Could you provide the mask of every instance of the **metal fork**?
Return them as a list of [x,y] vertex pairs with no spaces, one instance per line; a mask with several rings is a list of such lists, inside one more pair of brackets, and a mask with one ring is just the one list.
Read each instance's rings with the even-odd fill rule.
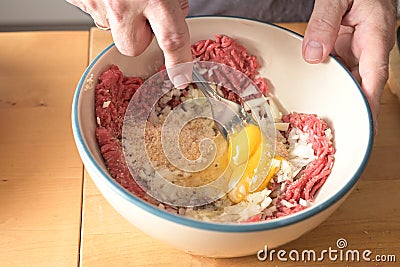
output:
[[207,98],[210,104],[213,117],[217,128],[227,141],[229,133],[235,132],[249,124],[259,125],[256,122],[256,121],[252,115],[246,111],[243,106],[222,97],[214,90],[198,71],[194,67],[193,72],[193,81],[202,92]]

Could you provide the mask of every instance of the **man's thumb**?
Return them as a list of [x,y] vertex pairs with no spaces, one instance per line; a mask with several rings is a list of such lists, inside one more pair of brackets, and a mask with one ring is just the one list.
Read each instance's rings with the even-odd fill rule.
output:
[[343,16],[346,12],[348,7],[348,1],[344,0],[335,1],[315,0],[314,8],[308,24],[303,42],[302,50],[303,58],[309,63],[319,63],[325,60],[332,51],[334,47],[338,34]]

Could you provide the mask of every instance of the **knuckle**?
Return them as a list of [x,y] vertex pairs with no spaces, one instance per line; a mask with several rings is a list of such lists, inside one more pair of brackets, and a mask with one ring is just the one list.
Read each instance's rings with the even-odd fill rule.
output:
[[179,0],[180,5],[182,10],[188,9],[189,7],[189,5],[188,0]]
[[97,2],[95,1],[87,1],[86,6],[87,4],[87,9],[92,11],[96,11],[98,9]]
[[387,81],[389,77],[389,65],[386,63],[379,66],[378,71],[377,71],[379,76],[380,76],[383,81]]
[[161,47],[164,51],[173,52],[177,51],[183,47],[186,43],[186,41],[188,37],[186,32],[177,32],[175,33],[170,33],[161,37],[159,42]]
[[[338,10],[341,10],[343,13],[349,10],[352,6],[354,1],[352,0],[343,0],[339,1],[336,1]],[[331,1],[334,3],[335,3],[335,1]]]
[[106,8],[108,11],[110,18],[111,16],[117,21],[115,22],[121,23],[123,20],[123,14],[126,12],[127,8],[127,7],[124,1],[106,0],[105,5],[106,3]]
[[309,23],[309,27],[312,32],[319,32],[317,33],[325,32],[329,33],[333,32],[337,32],[339,28],[339,25],[335,25],[334,23],[327,19],[321,16],[316,16],[312,18],[311,18]]
[[380,23],[372,23],[368,24],[370,31],[370,32],[374,32],[376,37],[375,38],[376,41],[379,46],[380,50],[382,50],[381,53],[384,56],[388,56],[388,55],[390,51],[394,46],[396,41],[395,31],[395,27],[394,26],[382,27]]
[[311,30],[318,32],[329,32],[327,33],[338,32],[341,21],[344,15],[351,7],[353,1],[348,0],[328,1],[320,0],[316,0],[314,10],[309,22]]
[[389,65],[386,63],[382,63],[374,68],[368,69],[363,69],[360,65],[360,75],[363,81],[365,77],[374,77],[373,81],[374,80],[376,80],[379,85],[383,87],[386,81],[388,80],[389,76]]
[[120,9],[123,4],[122,1],[121,1],[106,0],[105,3],[107,6],[113,10],[117,10]]

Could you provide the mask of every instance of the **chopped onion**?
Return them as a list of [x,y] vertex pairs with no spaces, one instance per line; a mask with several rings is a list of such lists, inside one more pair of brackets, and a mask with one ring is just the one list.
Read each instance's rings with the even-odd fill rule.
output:
[[284,132],[288,130],[290,123],[276,122],[275,125],[276,130],[280,131],[284,131]]
[[111,101],[106,101],[104,102],[102,107],[105,108],[106,108],[110,105]]
[[267,97],[268,102],[271,109],[272,116],[275,122],[281,122],[282,120],[282,114],[279,109],[276,103],[273,99],[272,97]]

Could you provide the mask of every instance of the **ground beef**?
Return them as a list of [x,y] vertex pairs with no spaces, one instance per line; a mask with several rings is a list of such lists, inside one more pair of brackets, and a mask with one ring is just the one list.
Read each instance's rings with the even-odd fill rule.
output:
[[195,43],[192,47],[192,53],[194,57],[199,59],[202,61],[211,61],[219,63],[225,64],[233,68],[242,72],[252,79],[254,79],[258,72],[257,70],[260,66],[255,56],[249,55],[246,49],[241,45],[231,38],[227,36],[221,35],[216,35],[216,40],[202,40]]
[[122,126],[126,110],[130,100],[133,95],[143,82],[143,79],[135,77],[131,78],[124,76],[117,66],[113,65],[110,68],[100,75],[98,84],[95,89],[95,110],[97,118],[97,128],[95,133],[102,154],[111,176],[126,189],[140,197],[145,197],[145,192],[139,187],[131,176],[124,157],[123,153],[121,140],[122,136]]
[[117,66],[113,65],[110,68],[100,75],[98,83],[95,90],[95,101],[96,115],[101,126],[113,130],[115,138],[121,139],[123,122],[126,110],[133,95],[144,81],[142,78],[134,77],[127,77],[119,70]]
[[[193,57],[202,61],[210,61],[225,64],[243,73],[253,80],[260,90],[265,96],[268,95],[268,87],[265,79],[257,76],[260,65],[257,59],[254,55],[250,55],[244,47],[228,36],[220,35],[216,35],[214,40],[201,40],[192,45],[192,53]],[[231,93],[223,87],[224,96],[228,99],[233,100],[237,98]],[[219,80],[223,81],[223,77],[219,77]]]
[[295,205],[291,209],[284,206],[285,205],[278,206],[278,212],[275,217],[278,217],[294,213],[304,208],[298,203],[301,198],[305,200],[312,200],[316,193],[324,183],[331,172],[333,166],[335,149],[334,148],[331,140],[327,137],[325,132],[328,128],[325,122],[316,115],[309,114],[292,113],[283,117],[283,121],[290,123],[289,129],[286,133],[288,134],[292,128],[297,128],[309,135],[307,142],[312,144],[316,159],[307,165],[300,178],[292,182],[288,182],[284,196],[285,199]]

